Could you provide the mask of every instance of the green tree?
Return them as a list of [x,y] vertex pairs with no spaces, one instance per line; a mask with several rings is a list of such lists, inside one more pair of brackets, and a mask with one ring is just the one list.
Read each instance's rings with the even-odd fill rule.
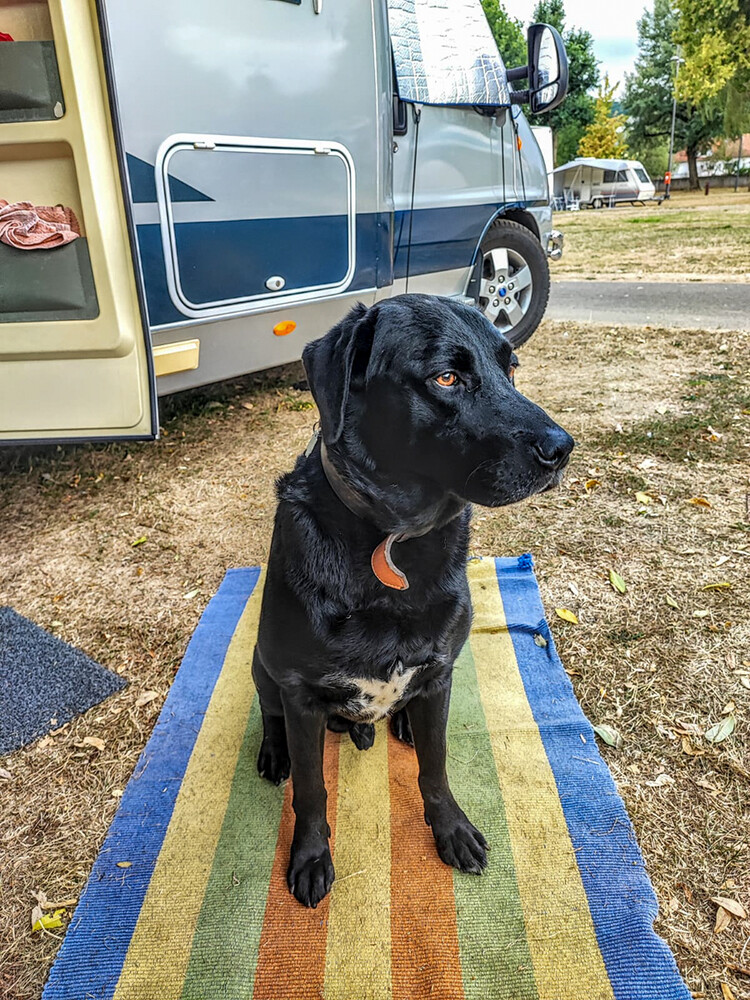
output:
[[675,0],[680,17],[674,39],[681,47],[685,61],[678,84],[679,98],[697,105],[714,100],[721,106],[725,135],[738,135],[750,126],[750,3],[746,0]]
[[626,122],[625,115],[613,113],[614,96],[618,83],[610,84],[607,74],[600,86],[595,103],[594,120],[586,129],[579,143],[578,156],[602,158],[624,158],[628,156],[628,147],[624,137]]
[[[626,74],[623,108],[628,118],[627,134],[629,143],[644,164],[652,153],[668,145],[671,125],[677,45],[674,39],[679,17],[669,0],[654,0],[653,11],[645,11],[638,24],[639,36],[639,52],[633,74]],[[699,188],[696,156],[709,147],[722,132],[721,112],[716,101],[711,99],[698,102],[679,100],[676,108],[675,129],[675,150],[685,149],[687,153],[691,189]]]
[[525,65],[527,60],[526,36],[521,22],[509,16],[501,5],[499,0],[481,0],[484,11],[502,58],[508,68]]
[[560,165],[573,157],[586,127],[593,122],[595,101],[590,92],[599,83],[599,71],[593,48],[593,38],[589,32],[578,28],[566,28],[564,4],[563,0],[538,0],[533,16],[534,21],[550,24],[558,30],[565,42],[569,66],[569,83],[568,94],[560,106],[549,113],[532,117],[532,124],[552,126],[555,143],[555,164]]

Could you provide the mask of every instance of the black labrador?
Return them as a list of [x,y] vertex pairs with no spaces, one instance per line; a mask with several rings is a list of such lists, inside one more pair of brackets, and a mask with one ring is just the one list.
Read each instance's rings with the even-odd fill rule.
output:
[[320,414],[320,432],[277,486],[278,502],[253,669],[262,711],[264,733],[258,761],[260,775],[278,784],[292,774],[296,821],[288,871],[288,887],[300,903],[314,908],[334,882],[322,765],[325,729],[347,731],[361,750],[373,744],[375,720],[389,715],[395,735],[416,747],[426,822],[431,826],[440,859],[462,871],[480,874],[486,864],[487,843],[455,801],[446,777],[446,729],[453,664],[468,635],[472,612],[465,568],[472,503],[493,507],[514,503],[558,484],[574,443],[569,435],[514,387],[512,347],[477,309],[443,298],[411,294],[354,309],[325,336],[304,348],[303,362]]

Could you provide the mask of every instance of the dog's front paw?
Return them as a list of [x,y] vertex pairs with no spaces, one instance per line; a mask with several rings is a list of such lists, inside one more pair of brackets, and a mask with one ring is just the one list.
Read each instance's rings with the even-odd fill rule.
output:
[[330,890],[334,880],[334,869],[329,848],[326,844],[324,849],[311,856],[309,851],[303,847],[295,848],[293,845],[287,876],[287,880],[290,891],[301,904],[314,909]]
[[353,723],[349,731],[350,737],[355,746],[360,750],[366,750],[373,746],[375,738],[375,728],[373,724],[369,723]]
[[259,753],[257,766],[260,776],[278,785],[287,779],[290,774],[290,759],[286,745],[281,746],[276,742],[266,737],[262,742]]
[[488,845],[483,835],[473,825],[463,813],[459,811],[459,815],[448,821],[430,818],[429,822],[432,827],[438,853],[444,863],[457,869],[461,872],[480,875],[486,866]]

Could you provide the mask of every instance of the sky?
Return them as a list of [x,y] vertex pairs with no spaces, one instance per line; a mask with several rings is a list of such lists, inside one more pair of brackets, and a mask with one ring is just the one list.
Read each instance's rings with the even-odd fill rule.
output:
[[[615,5],[599,0],[565,0],[566,27],[575,27],[587,29],[593,36],[595,54],[600,63],[600,74],[609,73],[610,82],[618,81],[621,85],[617,95],[621,95],[625,71],[632,72],[637,52],[637,23],[646,7],[653,7],[649,0],[621,0]],[[509,14],[521,20],[525,25],[529,23],[535,4],[535,0],[503,0],[503,5]]]

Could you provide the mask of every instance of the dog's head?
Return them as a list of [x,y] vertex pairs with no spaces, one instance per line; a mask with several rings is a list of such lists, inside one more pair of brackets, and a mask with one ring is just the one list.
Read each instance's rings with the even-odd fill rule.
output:
[[540,408],[518,392],[511,381],[515,361],[510,344],[477,309],[446,299],[423,295],[406,295],[383,301],[370,308],[358,305],[324,337],[307,345],[302,355],[310,387],[319,409],[323,437],[329,449],[338,447],[395,484],[412,482],[415,477],[465,501],[493,507],[512,503],[558,484],[574,443],[571,437]]

